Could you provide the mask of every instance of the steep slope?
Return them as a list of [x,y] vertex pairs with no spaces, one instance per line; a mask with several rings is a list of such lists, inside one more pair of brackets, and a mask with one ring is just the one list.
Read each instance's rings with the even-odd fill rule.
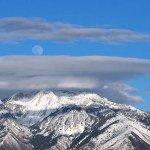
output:
[[130,149],[139,150],[150,150],[150,114],[139,110],[127,105],[118,104],[111,102],[104,98],[102,98],[98,95],[93,93],[80,92],[58,91],[41,91],[28,94],[22,94],[22,93],[14,95],[11,98],[3,100],[3,104],[2,105],[8,109],[12,116],[14,116],[14,121],[24,133],[16,136],[20,139],[21,143],[25,143],[22,138],[22,135],[30,137],[26,141],[29,148],[33,147],[32,149],[40,150],[49,149],[55,150],[59,149],[64,150],[70,149],[109,150],[117,150],[118,148],[124,150],[132,150]]
[[30,150],[32,149],[32,145],[29,142],[29,136],[31,136],[29,129],[18,124],[13,120],[11,119],[1,119],[0,122],[0,150]]

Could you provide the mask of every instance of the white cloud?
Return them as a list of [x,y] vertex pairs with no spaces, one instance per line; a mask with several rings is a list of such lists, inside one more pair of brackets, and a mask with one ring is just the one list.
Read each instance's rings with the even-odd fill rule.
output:
[[88,90],[98,92],[101,96],[106,97],[112,100],[123,103],[127,103],[138,102],[144,100],[140,97],[135,95],[137,90],[123,82],[141,76],[150,75],[150,60],[131,59],[127,58],[107,57],[96,56],[86,57],[57,56],[36,56],[38,57],[30,56],[8,56],[6,57],[0,57],[0,90],[5,96],[12,91],[24,90],[45,89],[49,88],[52,89],[61,89]]
[[113,101],[116,101],[120,103],[125,102],[125,103],[138,102],[142,102],[143,100],[143,98],[142,97],[133,95],[134,94],[138,91],[138,90],[124,83],[116,82],[106,82],[102,89],[100,94],[104,96],[107,95],[107,98],[111,99],[114,98],[114,94],[115,96],[115,100]]
[[85,89],[96,89],[94,88],[98,87],[98,80],[84,77],[67,77],[65,80],[64,77],[62,82],[61,80],[58,84],[58,88],[70,88]]
[[59,22],[49,22],[45,20],[42,18],[29,18],[17,17],[14,17],[10,18],[4,18],[0,19],[0,41],[3,42],[18,42],[21,40],[27,40],[25,39],[33,40],[60,41],[84,40],[96,41],[107,42],[125,42],[138,41],[142,41],[148,39],[150,39],[150,35],[145,33],[141,33],[126,29],[112,29],[114,28],[107,29],[103,28],[87,27]]
[[5,86],[7,87],[9,84],[8,82],[4,81],[0,81],[0,86],[6,87]]

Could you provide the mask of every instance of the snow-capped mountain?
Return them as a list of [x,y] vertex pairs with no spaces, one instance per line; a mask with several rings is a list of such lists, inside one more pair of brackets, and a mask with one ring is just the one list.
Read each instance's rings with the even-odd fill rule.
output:
[[76,149],[99,150],[116,150],[120,149],[125,150],[150,150],[150,114],[139,110],[131,106],[109,102],[106,98],[102,98],[98,95],[94,93],[79,92],[61,91],[53,91],[45,90],[37,92],[34,92],[27,94],[20,93],[16,94],[9,98],[5,99],[0,102],[0,118],[1,116],[0,125],[0,150],[7,150],[11,149],[20,150],[24,149],[29,150],[72,150]]

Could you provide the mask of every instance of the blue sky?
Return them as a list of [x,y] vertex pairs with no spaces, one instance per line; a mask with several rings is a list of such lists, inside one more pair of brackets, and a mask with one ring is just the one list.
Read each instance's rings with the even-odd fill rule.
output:
[[[38,45],[42,46],[44,51],[43,55],[54,56],[54,55],[89,56],[109,56],[131,58],[136,58],[150,60],[150,38],[146,37],[150,35],[150,10],[149,8],[150,4],[150,0],[112,0],[95,0],[91,1],[83,0],[62,0],[64,1],[58,0],[53,1],[51,0],[20,0],[0,0],[0,19],[8,18],[13,17],[26,19],[33,20],[30,18],[41,18],[45,21],[38,21],[50,24],[57,23],[62,23],[66,25],[70,25],[76,29],[80,28],[85,29],[93,28],[97,30],[101,29],[105,29],[130,30],[134,35],[132,36],[143,36],[145,37],[139,40],[134,38],[132,39],[119,41],[114,38],[111,42],[110,39],[106,40],[98,40],[92,37],[87,40],[86,38],[76,37],[70,40],[55,40],[30,38],[29,34],[26,38],[22,37],[19,39],[12,39],[8,41],[8,37],[6,41],[0,40],[0,56],[23,55],[33,55],[32,48],[34,45]],[[146,110],[150,110],[150,94],[144,92],[145,89],[150,89],[150,79],[149,75],[130,79],[125,81],[129,85],[135,88],[139,89],[135,94],[141,96],[145,99],[145,102],[133,104],[138,108]],[[3,20],[0,22],[4,22]],[[61,28],[65,29],[64,27]]]

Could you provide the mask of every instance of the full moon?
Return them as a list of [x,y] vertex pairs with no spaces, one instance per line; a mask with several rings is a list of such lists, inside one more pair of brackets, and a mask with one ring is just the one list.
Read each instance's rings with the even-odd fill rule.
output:
[[43,53],[43,47],[39,45],[36,45],[32,47],[32,53],[35,55],[42,55]]

